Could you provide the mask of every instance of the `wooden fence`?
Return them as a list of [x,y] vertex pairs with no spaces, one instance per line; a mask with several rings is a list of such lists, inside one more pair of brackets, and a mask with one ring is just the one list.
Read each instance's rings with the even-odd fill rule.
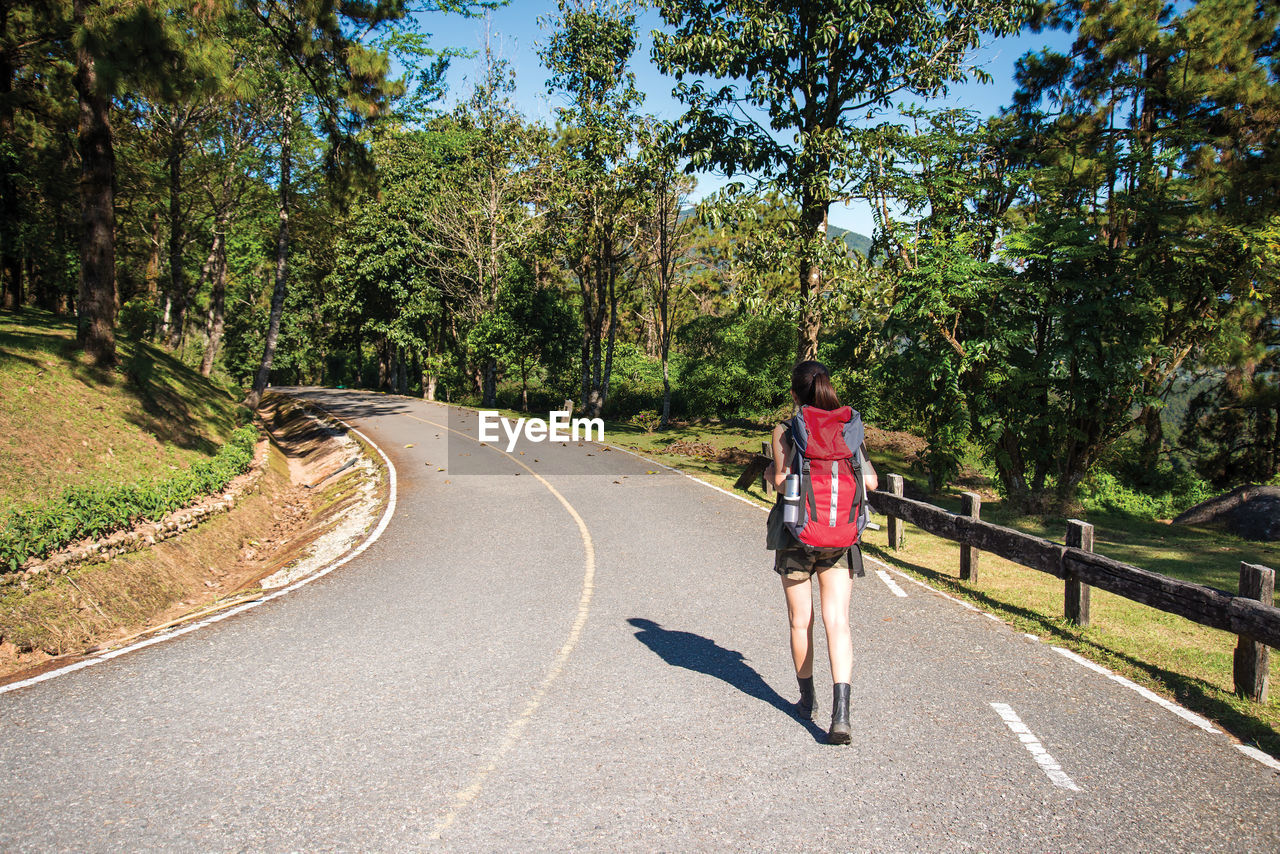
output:
[[[1280,647],[1280,608],[1274,607],[1274,569],[1241,562],[1238,593],[1234,594],[1156,573],[1093,553],[1093,526],[1078,520],[1069,520],[1065,545],[980,520],[981,500],[975,493],[963,493],[961,514],[954,514],[933,505],[904,497],[902,476],[889,473],[879,491],[868,494],[872,508],[888,518],[887,530],[890,549],[901,548],[904,520],[925,531],[961,543],[960,577],[973,583],[979,578],[979,554],[986,551],[1064,581],[1064,615],[1079,626],[1090,624],[1090,589],[1094,587],[1238,636],[1232,667],[1236,692],[1255,701],[1265,701],[1268,689],[1269,647]],[[761,474],[771,454],[766,442],[759,464],[748,467],[738,485],[743,486]]]
[[1090,589],[1094,587],[1238,636],[1233,669],[1236,692],[1259,701],[1266,700],[1269,647],[1280,647],[1280,609],[1273,606],[1274,569],[1242,562],[1237,595],[1159,574],[1093,553],[1093,526],[1078,520],[1069,520],[1065,545],[980,520],[980,500],[973,492],[962,495],[962,514],[954,514],[930,504],[903,497],[902,476],[889,474],[884,488],[869,495],[872,508],[888,517],[889,548],[901,548],[903,519],[932,534],[962,543],[961,577],[976,582],[978,573],[977,551],[987,552],[1064,580],[1064,615],[1077,624],[1088,625],[1090,617]]

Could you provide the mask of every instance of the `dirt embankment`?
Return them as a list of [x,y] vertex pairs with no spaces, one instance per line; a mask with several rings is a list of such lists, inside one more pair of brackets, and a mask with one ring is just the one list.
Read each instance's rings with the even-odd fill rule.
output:
[[145,523],[96,542],[82,542],[8,577],[0,587],[0,681],[52,666],[250,598],[271,587],[284,585],[328,563],[356,544],[380,513],[387,493],[386,477],[374,453],[337,424],[285,397],[269,394],[258,413],[270,436],[260,441],[251,470],[234,481],[223,493],[206,498],[155,523]]
[[1198,504],[1182,513],[1173,520],[1174,524],[1220,527],[1244,539],[1262,542],[1272,542],[1280,540],[1280,487],[1254,484],[1248,484]]

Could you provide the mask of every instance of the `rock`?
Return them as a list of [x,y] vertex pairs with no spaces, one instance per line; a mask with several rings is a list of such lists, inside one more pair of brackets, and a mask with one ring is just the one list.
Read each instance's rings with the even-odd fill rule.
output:
[[1256,541],[1280,541],[1280,487],[1253,485],[1245,485],[1196,505],[1174,519],[1174,524],[1191,525],[1204,525],[1221,527],[1241,538]]

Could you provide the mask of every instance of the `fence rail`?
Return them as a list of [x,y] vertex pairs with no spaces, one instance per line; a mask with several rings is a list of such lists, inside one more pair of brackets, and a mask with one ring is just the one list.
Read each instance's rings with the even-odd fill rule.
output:
[[[977,583],[978,553],[983,550],[1064,581],[1064,615],[1078,625],[1090,624],[1092,586],[1209,627],[1235,633],[1238,637],[1233,662],[1235,692],[1260,702],[1268,697],[1269,647],[1280,648],[1280,608],[1274,607],[1274,569],[1241,562],[1238,594],[1169,577],[1093,553],[1093,525],[1077,520],[1069,520],[1065,545],[980,520],[981,499],[975,493],[963,493],[961,514],[954,514],[930,504],[904,497],[902,476],[889,473],[881,489],[868,495],[872,508],[887,517],[888,543],[893,550],[902,547],[904,520],[925,531],[961,543],[960,579]],[[758,477],[766,494],[771,490],[763,475],[773,453],[767,441],[734,485],[744,490]]]
[[[902,476],[888,475],[886,488],[868,495],[872,508],[888,517],[890,548],[901,547],[901,519],[927,532],[961,543],[963,547],[984,551],[1064,580],[1065,615],[1077,623],[1088,624],[1090,609],[1088,591],[1092,586],[1210,627],[1239,635],[1234,662],[1235,691],[1259,701],[1267,697],[1268,647],[1280,647],[1280,608],[1273,606],[1274,570],[1242,562],[1240,573],[1240,593],[1234,594],[1167,576],[1092,553],[1092,526],[1072,520],[1067,546],[978,519],[978,502],[966,501],[964,515],[953,514],[938,507],[902,496]],[[976,577],[976,555],[970,553],[971,580]]]

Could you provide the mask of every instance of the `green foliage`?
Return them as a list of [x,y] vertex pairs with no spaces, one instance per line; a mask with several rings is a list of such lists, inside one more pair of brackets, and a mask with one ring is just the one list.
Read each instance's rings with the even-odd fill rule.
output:
[[1148,520],[1171,519],[1188,508],[1213,496],[1215,492],[1207,483],[1190,474],[1183,475],[1170,489],[1154,493],[1138,490],[1126,484],[1116,475],[1106,471],[1099,471],[1091,475],[1081,486],[1080,497],[1084,507],[1091,511],[1120,513]]
[[[1275,241],[1264,236],[1280,205],[1280,157],[1275,142],[1280,129],[1280,74],[1276,74],[1280,7],[1243,0],[1203,0],[1185,5],[1144,0],[1103,0],[1095,3],[1045,6],[1043,23],[1074,31],[1070,52],[1029,54],[1020,61],[1013,109],[1016,137],[1006,151],[1029,169],[1018,226],[1008,241],[1011,260],[1027,257],[1026,273],[1043,286],[1074,285],[1080,310],[1102,322],[1100,329],[1081,323],[1073,331],[1096,342],[1068,364],[1087,393],[1069,421],[1072,461],[1065,488],[1135,421],[1143,433],[1142,464],[1153,467],[1164,445],[1158,407],[1187,369],[1206,356],[1220,368],[1224,326],[1264,299],[1274,276]],[[1257,456],[1275,458],[1268,448]]]
[[[617,344],[610,381],[609,396],[605,411],[610,418],[630,418],[642,412],[657,413],[660,422],[663,394],[661,359],[649,356],[639,347],[628,342]],[[678,385],[673,391],[672,408],[678,412],[684,405],[683,390]],[[684,360],[679,354],[672,354],[671,371],[673,376],[679,376]],[[644,416],[641,420],[646,422],[648,416]]]
[[536,368],[542,368],[554,383],[568,371],[573,352],[576,324],[570,309],[557,290],[538,284],[528,263],[513,262],[506,272],[493,309],[480,317],[467,336],[468,349],[477,362],[493,359],[519,374],[523,388],[527,388],[529,377]]
[[251,463],[258,432],[256,427],[248,425],[236,430],[213,458],[195,462],[188,469],[166,478],[157,478],[131,484],[97,483],[66,489],[58,499],[37,505],[14,507],[7,512],[0,527],[0,564],[14,571],[30,557],[43,557],[82,538],[104,536],[140,521],[154,521],[196,499],[223,489],[232,478],[244,472]]
[[949,85],[979,74],[965,60],[984,33],[1012,33],[1028,4],[1003,0],[967,0],[958,3],[929,0],[794,0],[765,4],[747,0],[692,4],[677,0],[658,0],[657,7],[674,32],[655,34],[653,55],[661,71],[677,76],[676,96],[689,108],[680,123],[680,142],[692,169],[750,175],[798,204],[789,252],[797,278],[801,358],[813,357],[821,319],[819,298],[833,269],[827,217],[832,201],[861,194],[873,161],[868,155],[866,124],[903,92],[926,97],[945,94]]
[[119,316],[119,324],[122,332],[128,337],[136,340],[148,335],[160,320],[161,314],[157,306],[149,299],[143,296],[138,296],[126,302],[121,308]]
[[703,415],[733,416],[754,415],[771,410],[780,404],[786,396],[792,364],[792,327],[782,317],[741,312],[730,317],[702,316],[681,327],[677,335],[680,350],[686,360],[678,375],[678,383],[690,411]]

